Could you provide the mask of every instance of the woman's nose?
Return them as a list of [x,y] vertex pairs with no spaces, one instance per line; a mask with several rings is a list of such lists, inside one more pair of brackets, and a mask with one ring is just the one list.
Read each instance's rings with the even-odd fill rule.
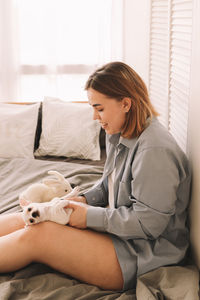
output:
[[95,110],[94,109],[93,116],[93,120],[98,120],[99,119],[99,115],[97,111]]

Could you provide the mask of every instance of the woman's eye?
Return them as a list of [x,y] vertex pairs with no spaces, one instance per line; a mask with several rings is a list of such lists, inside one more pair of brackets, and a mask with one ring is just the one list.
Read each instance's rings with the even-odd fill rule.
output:
[[96,111],[101,112],[103,111],[103,109],[99,109]]

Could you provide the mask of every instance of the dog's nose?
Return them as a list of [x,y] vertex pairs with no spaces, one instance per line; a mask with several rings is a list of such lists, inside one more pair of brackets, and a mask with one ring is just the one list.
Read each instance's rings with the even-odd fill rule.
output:
[[40,215],[39,211],[36,211],[32,213],[32,217],[35,218],[40,216]]

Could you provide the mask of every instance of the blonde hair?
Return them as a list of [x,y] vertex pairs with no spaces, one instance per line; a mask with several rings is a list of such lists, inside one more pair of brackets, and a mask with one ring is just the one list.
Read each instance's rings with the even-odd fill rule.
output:
[[127,97],[131,99],[131,107],[127,114],[126,120],[121,133],[123,137],[130,138],[137,136],[139,136],[144,129],[146,125],[147,118],[151,118],[158,115],[151,102],[149,98],[148,92],[145,84],[138,74],[129,66],[127,64],[120,62],[111,62],[96,70],[88,79],[86,83],[85,88],[87,90],[91,88],[107,96],[107,97],[117,99],[115,100],[120,101],[124,98]]

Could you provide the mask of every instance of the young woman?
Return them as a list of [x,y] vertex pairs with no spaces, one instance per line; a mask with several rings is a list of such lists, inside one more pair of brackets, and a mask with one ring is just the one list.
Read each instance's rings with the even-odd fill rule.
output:
[[44,222],[37,225],[24,228],[24,223],[20,214],[5,215],[0,218],[0,272],[7,272],[16,270],[23,267],[32,262],[41,262],[85,282],[96,285],[104,289],[123,290],[135,287],[137,276],[161,266],[179,264],[185,257],[189,242],[189,236],[186,224],[188,203],[190,194],[190,185],[191,175],[188,160],[168,131],[158,121],[156,112],[151,104],[145,84],[135,71],[127,65],[121,62],[112,62],[99,69],[90,76],[86,84],[89,103],[94,108],[94,119],[99,121],[107,136],[107,158],[102,178],[96,185],[83,195],[72,199],[68,207],[73,208],[69,224],[71,226],[64,226],[51,222]]

